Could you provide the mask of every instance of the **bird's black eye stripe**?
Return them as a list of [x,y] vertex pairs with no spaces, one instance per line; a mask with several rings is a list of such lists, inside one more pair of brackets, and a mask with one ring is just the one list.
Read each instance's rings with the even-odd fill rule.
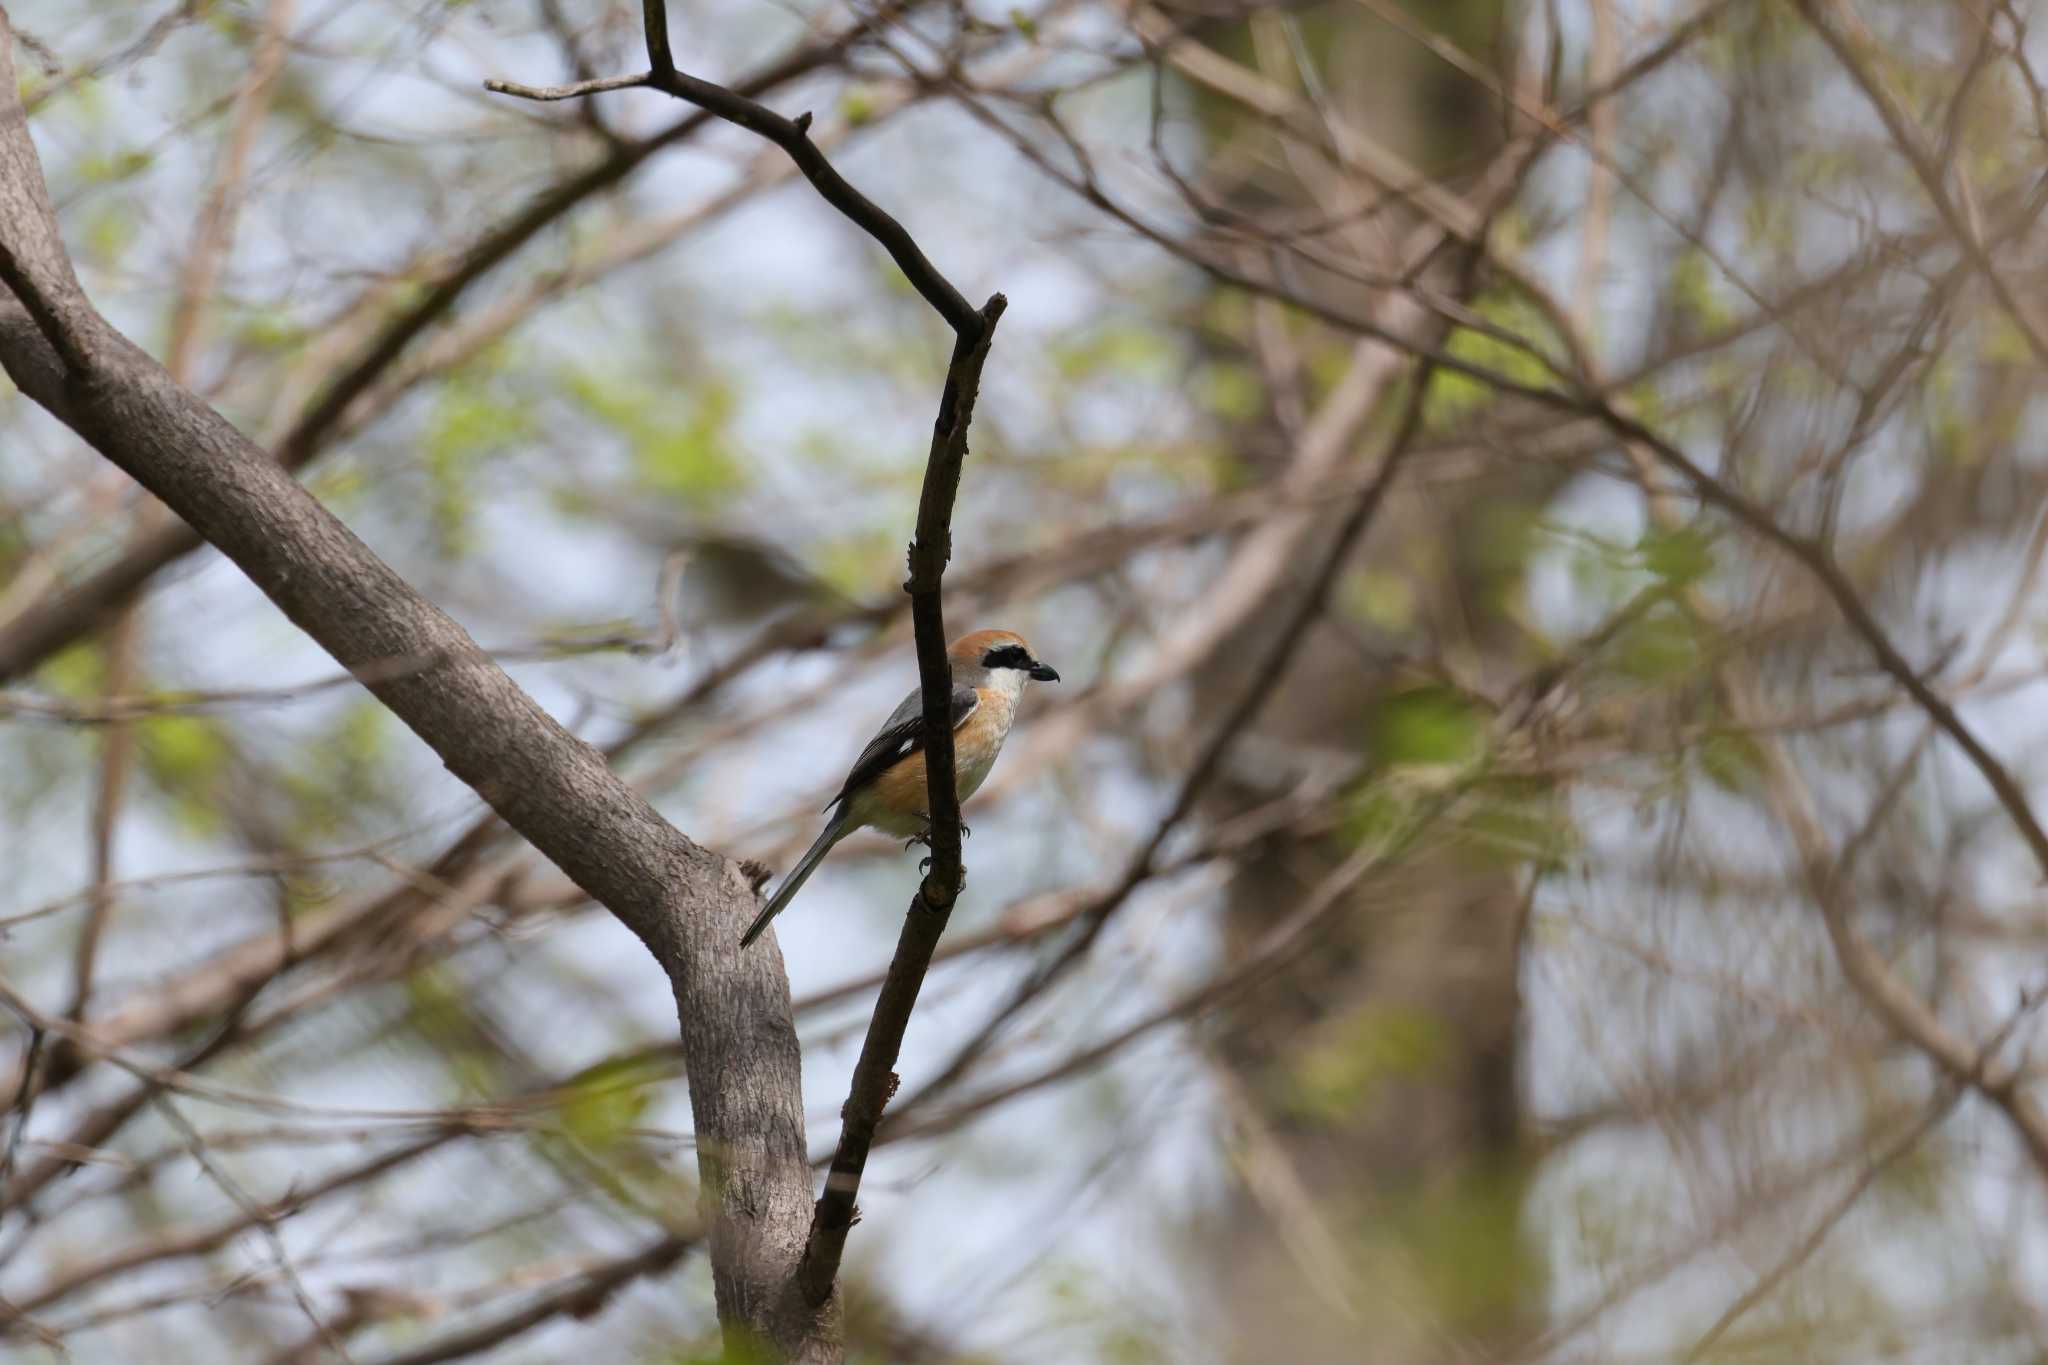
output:
[[1033,665],[1028,651],[1019,645],[1005,645],[989,651],[984,655],[982,663],[985,668],[1006,668],[1027,669]]

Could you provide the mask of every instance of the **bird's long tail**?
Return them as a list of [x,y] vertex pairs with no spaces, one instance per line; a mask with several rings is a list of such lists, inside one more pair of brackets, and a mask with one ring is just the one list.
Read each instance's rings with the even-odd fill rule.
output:
[[777,891],[742,937],[741,947],[749,946],[765,931],[768,925],[787,905],[818,865],[837,843],[853,830],[842,810],[835,814],[797,863],[785,877]]

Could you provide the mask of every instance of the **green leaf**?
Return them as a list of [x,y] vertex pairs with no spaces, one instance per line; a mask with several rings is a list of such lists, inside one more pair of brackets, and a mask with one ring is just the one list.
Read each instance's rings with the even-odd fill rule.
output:
[[1666,287],[1677,315],[1702,332],[1719,332],[1732,322],[1731,312],[1721,297],[1717,270],[1697,248],[1689,248],[1680,254],[1673,266]]
[[[1517,385],[1549,388],[1554,375],[1540,356],[1557,350],[1554,333],[1542,316],[1520,296],[1496,292],[1480,297],[1473,310],[1504,332],[1527,343],[1521,346],[1484,332],[1462,327],[1455,329],[1444,348],[1446,353]],[[1481,377],[1447,369],[1436,370],[1425,402],[1424,419],[1433,430],[1453,425],[1484,407],[1495,395],[1495,386]]]
[[1381,702],[1372,719],[1371,748],[1381,763],[1390,766],[1429,766],[1460,765],[1476,759],[1483,752],[1486,717],[1481,707],[1447,688],[1431,686],[1394,694]]
[[853,86],[843,93],[839,102],[840,117],[849,128],[859,128],[872,120],[878,105],[874,90],[865,86]]
[[652,1101],[650,1086],[664,1074],[658,1066],[642,1060],[624,1059],[602,1063],[583,1072],[568,1083],[558,1107],[564,1130],[576,1141],[598,1150],[619,1143],[638,1125]]
[[1242,365],[1218,362],[1203,366],[1194,377],[1197,399],[1212,414],[1227,421],[1240,422],[1249,420],[1259,412],[1264,400],[1264,384],[1250,368]]
[[1697,674],[1704,664],[1704,650],[1694,625],[1674,612],[1660,612],[1636,621],[1623,631],[1614,648],[1615,665],[1623,673],[1646,682],[1666,682],[1682,676]]
[[1400,1004],[1384,1003],[1365,1006],[1304,1052],[1290,1069],[1285,1103],[1296,1117],[1330,1124],[1370,1108],[1388,1084],[1428,1078],[1450,1058],[1449,1038],[1441,1020],[1422,1009]]
[[1763,771],[1762,753],[1755,739],[1747,735],[1732,733],[1720,733],[1709,736],[1694,749],[1695,760],[1702,774],[1722,789],[1738,795],[1753,792]]
[[422,463],[431,487],[431,511],[442,545],[450,554],[459,556],[472,548],[473,488],[475,470],[483,462],[529,434],[533,423],[524,403],[483,374],[469,373],[450,380],[442,388],[423,441]]
[[1414,624],[1418,601],[1409,575],[1375,570],[1357,570],[1346,576],[1340,588],[1340,600],[1346,612],[1389,632],[1401,632]]
[[215,790],[231,759],[231,750],[217,723],[208,717],[185,714],[160,714],[143,717],[137,729],[144,768],[155,785],[171,800],[179,822],[201,834],[217,828],[220,817],[214,801]]
[[632,448],[636,472],[646,490],[697,502],[716,501],[744,484],[740,465],[729,447],[728,429],[738,403],[730,387],[711,381],[690,392],[665,391],[634,381],[583,370],[571,376],[568,388],[580,404],[623,436]]
[[1675,587],[1683,587],[1704,577],[1713,569],[1712,539],[1696,528],[1685,527],[1671,532],[1654,531],[1645,536],[1639,548],[1646,568]]

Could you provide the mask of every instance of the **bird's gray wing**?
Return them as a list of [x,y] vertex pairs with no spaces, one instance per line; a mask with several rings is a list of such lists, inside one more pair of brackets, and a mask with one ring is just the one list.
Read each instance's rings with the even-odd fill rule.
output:
[[[919,751],[924,744],[921,690],[913,690],[903,700],[857,758],[843,785],[827,807],[838,805],[896,763]],[[951,694],[951,725],[956,731],[979,705],[979,696],[972,687],[956,685]]]

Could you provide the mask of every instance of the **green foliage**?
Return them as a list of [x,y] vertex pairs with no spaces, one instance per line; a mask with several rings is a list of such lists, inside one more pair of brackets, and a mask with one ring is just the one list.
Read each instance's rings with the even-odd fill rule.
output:
[[1468,814],[1464,817],[1460,830],[1470,847],[1505,864],[1531,864],[1553,870],[1564,866],[1581,845],[1567,806],[1560,801],[1550,781],[1524,778],[1504,779],[1493,778],[1476,785]]
[[1388,1222],[1424,1280],[1435,1307],[1435,1315],[1448,1326],[1477,1325],[1496,1320],[1521,1302],[1532,1278],[1540,1275],[1540,1262],[1525,1243],[1520,1228],[1526,1180],[1517,1169],[1483,1165],[1461,1170],[1448,1180],[1434,1180],[1395,1202]]
[[651,1086],[666,1077],[665,1069],[653,1061],[627,1058],[603,1062],[573,1077],[564,1088],[558,1107],[563,1129],[571,1138],[594,1150],[605,1150],[625,1140],[639,1123],[652,1101]]
[[1107,1290],[1098,1278],[1064,1265],[1048,1273],[1046,1281],[1052,1304],[1052,1318],[1061,1324],[1080,1329],[1088,1343],[1083,1358],[1106,1362],[1110,1365],[1168,1365],[1170,1359],[1163,1342],[1164,1334],[1135,1314],[1131,1305]]
[[1472,582],[1471,596],[1479,606],[1494,614],[1506,614],[1515,606],[1524,577],[1544,524],[1544,507],[1538,502],[1508,496],[1481,500],[1467,510],[1455,536],[1461,567]]
[[730,446],[728,429],[738,401],[732,388],[710,380],[694,390],[677,390],[586,369],[574,372],[568,379],[568,391],[586,410],[623,436],[631,448],[637,480],[646,491],[690,502],[698,507],[721,502],[744,484],[742,469]]
[[481,463],[526,436],[533,427],[527,407],[507,386],[492,382],[492,368],[488,362],[455,376],[442,385],[422,445],[422,466],[429,480],[431,508],[436,532],[446,553],[459,556],[473,549],[472,523],[475,509],[474,474]]
[[[1495,291],[1480,296],[1472,310],[1500,330],[1517,339],[1519,344],[1464,326],[1454,329],[1443,349],[1450,355],[1515,384],[1533,387],[1549,387],[1553,373],[1542,357],[1557,350],[1555,334],[1534,307],[1518,294]],[[1452,427],[1484,408],[1493,398],[1496,388],[1484,378],[1441,368],[1434,375],[1424,407],[1424,420],[1432,431]]]
[[129,148],[119,151],[85,156],[73,163],[73,173],[88,184],[103,185],[128,180],[146,172],[154,163],[154,156],[145,149]]
[[1983,318],[1980,327],[1979,357],[1986,362],[2005,365],[2024,365],[2032,363],[2032,348],[2025,334],[2009,315],[2002,311],[1993,311]]
[[1398,841],[1407,833],[1413,818],[1413,801],[1388,785],[1373,783],[1358,791],[1346,805],[1342,833],[1345,840],[1354,845],[1383,845]]
[[680,1351],[666,1351],[651,1359],[659,1365],[779,1365],[786,1358],[766,1340],[755,1337],[740,1323],[726,1324],[723,1340],[697,1349],[686,1348]]
[[1257,374],[1247,365],[1219,361],[1201,366],[1194,376],[1194,393],[1197,401],[1210,414],[1227,422],[1246,422],[1265,410],[1265,386]]
[[389,796],[386,780],[395,726],[388,711],[374,699],[364,698],[347,705],[299,751],[304,762],[282,775],[282,784],[292,799],[292,833],[310,842],[334,837],[359,827],[367,815],[386,806]]
[[1676,610],[1656,610],[1632,622],[1620,632],[1610,651],[1618,672],[1642,682],[1665,683],[1700,673],[1706,663],[1706,651],[1700,638],[1700,628]]
[[1742,219],[1745,247],[1750,250],[1771,254],[1788,252],[1796,246],[1796,219],[1790,204],[1771,194],[1753,194],[1744,199]]
[[1484,749],[1487,714],[1478,704],[1448,688],[1432,685],[1394,693],[1379,703],[1371,719],[1370,749],[1380,763],[1388,767],[1465,765],[1479,758]]
[[37,679],[42,687],[61,697],[82,698],[98,695],[105,690],[106,660],[104,651],[96,640],[89,638],[65,648],[54,655],[37,670]]
[[216,803],[219,785],[226,773],[233,754],[218,721],[199,715],[173,713],[149,715],[139,720],[136,729],[143,766],[154,785],[171,801],[173,812],[181,824],[195,833],[209,833],[218,827],[220,818]]
[[1653,530],[1645,534],[1639,547],[1644,567],[1674,588],[1685,587],[1706,576],[1714,566],[1712,538],[1696,527],[1686,526],[1669,532]]
[[125,206],[117,205],[95,211],[88,221],[83,240],[84,250],[94,263],[104,268],[117,266],[138,237],[138,224],[134,215]]
[[1168,376],[1177,350],[1161,332],[1124,319],[1114,319],[1049,345],[1045,356],[1062,380],[1076,382],[1099,378],[1113,380],[1132,378],[1158,381]]
[[1756,791],[1758,777],[1763,773],[1763,756],[1758,741],[1752,736],[1731,732],[1709,735],[1691,751],[1699,771],[1718,787],[1735,794],[1747,794]]
[[436,1058],[454,1080],[456,1100],[464,1101],[498,1092],[503,1080],[497,1051],[478,1035],[463,993],[453,975],[445,967],[430,965],[413,972],[403,980],[410,1025],[433,1046]]
[[1415,622],[1417,602],[1413,584],[1407,574],[1361,569],[1349,572],[1339,584],[1338,602],[1345,612],[1389,633],[1406,631]]
[[1383,1000],[1360,1008],[1299,1056],[1287,1074],[1281,1103],[1295,1118],[1328,1124],[1371,1109],[1391,1083],[1426,1080],[1453,1057],[1453,1047],[1441,1020],[1423,1009]]
[[834,537],[809,552],[810,567],[826,584],[852,598],[860,598],[882,585],[884,580],[899,577],[903,569],[903,541],[895,531],[878,527]]
[[1703,332],[1718,332],[1734,320],[1722,295],[1718,270],[1698,248],[1688,247],[1679,254],[1667,277],[1665,291],[1680,320]]
[[288,352],[305,345],[308,338],[307,328],[301,320],[284,311],[252,308],[242,312],[235,318],[234,335],[240,345],[253,349],[272,352]]
[[878,102],[873,88],[865,85],[856,85],[848,88],[840,97],[839,106],[840,117],[849,128],[859,128],[872,120],[877,110]]

